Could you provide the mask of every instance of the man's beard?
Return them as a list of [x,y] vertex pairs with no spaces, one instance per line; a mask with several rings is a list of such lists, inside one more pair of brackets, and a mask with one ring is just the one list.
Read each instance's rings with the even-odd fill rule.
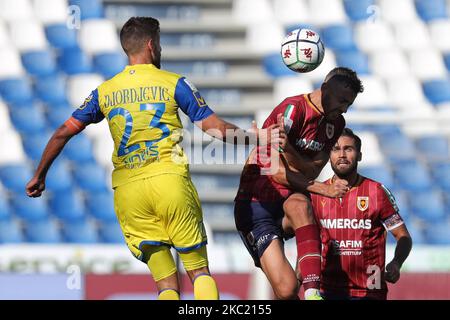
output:
[[349,176],[353,173],[357,171],[357,163],[356,161],[353,165],[343,170],[339,170],[336,165],[336,167],[332,166],[332,169],[335,174],[340,178],[343,179]]

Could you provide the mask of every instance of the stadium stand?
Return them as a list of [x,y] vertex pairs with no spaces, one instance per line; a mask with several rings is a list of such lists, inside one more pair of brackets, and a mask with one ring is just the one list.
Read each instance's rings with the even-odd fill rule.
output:
[[[148,2],[140,1],[138,5],[116,0],[16,0],[0,3],[0,185],[5,191],[0,194],[0,243],[30,242],[37,243],[123,243],[120,227],[116,222],[110,185],[112,143],[106,126],[93,127],[73,138],[47,175],[48,196],[38,199],[29,199],[24,194],[24,187],[38,161],[51,132],[65,121],[98,84],[122,70],[127,62],[119,44],[118,31],[129,16],[152,14],[161,20],[162,67],[187,75],[201,91],[205,99],[219,114],[247,128],[253,118],[260,119],[286,96],[309,91],[318,86],[327,72],[335,66],[347,66],[358,72],[367,88],[346,116],[348,125],[363,137],[364,153],[361,173],[382,182],[393,191],[416,244],[450,244],[448,221],[450,217],[450,153],[449,148],[450,126],[450,1],[440,0],[262,0],[250,3],[246,0]],[[210,223],[216,242],[236,247],[239,240],[234,227],[232,201],[236,191],[243,162],[225,165],[213,163],[209,165],[193,164],[192,177],[201,197],[206,222]],[[309,27],[319,31],[326,47],[325,59],[319,68],[306,75],[293,74],[279,59],[279,46],[284,33],[300,26]],[[183,141],[188,153],[193,158],[211,151],[206,142],[199,150],[190,148],[195,140],[192,124],[182,114],[182,119],[191,134]],[[80,13],[80,30],[75,25],[68,27]],[[237,263],[236,268],[242,270],[246,267]]]

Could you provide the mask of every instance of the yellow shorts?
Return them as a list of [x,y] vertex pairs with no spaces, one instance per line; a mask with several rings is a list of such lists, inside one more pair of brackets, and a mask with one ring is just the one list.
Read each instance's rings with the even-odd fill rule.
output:
[[135,257],[142,260],[144,256],[142,248],[147,245],[165,245],[174,247],[178,252],[185,252],[206,245],[207,241],[199,198],[196,190],[190,178],[175,174],[163,174],[131,182],[117,187],[114,193],[114,205],[127,245]]

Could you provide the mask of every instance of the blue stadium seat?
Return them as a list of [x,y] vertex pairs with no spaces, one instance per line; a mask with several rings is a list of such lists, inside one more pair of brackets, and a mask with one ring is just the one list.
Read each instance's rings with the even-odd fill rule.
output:
[[376,166],[365,166],[358,169],[360,174],[364,176],[377,181],[383,184],[390,189],[394,187],[394,178],[392,172],[386,166],[382,165],[378,165]]
[[112,53],[107,53],[96,55],[94,58],[94,70],[99,73],[106,79],[110,79],[115,75],[123,70],[127,64],[127,59],[125,55],[121,53],[117,52],[110,52]]
[[67,102],[66,93],[65,82],[64,78],[60,75],[50,75],[48,76],[43,76],[36,79],[35,86],[35,92],[38,97],[45,102],[53,105],[56,104],[61,104]]
[[448,193],[450,192],[450,163],[446,163],[434,164],[431,166],[432,174],[434,178],[434,184],[438,186]]
[[59,105],[59,107],[52,108],[48,108],[47,116],[47,120],[49,124],[52,129],[56,129],[62,125],[66,120],[70,118],[72,114],[76,109],[72,108],[70,108],[67,104],[66,106],[62,105]]
[[448,53],[444,55],[444,61],[447,69],[450,73],[450,53]]
[[91,215],[92,216],[100,220],[105,222],[109,222],[116,221],[117,219],[114,208],[114,200],[112,192],[100,192],[102,193],[88,194],[86,201],[87,207]]
[[4,221],[0,221],[0,243],[21,243],[25,240],[21,229],[18,220],[9,219]]
[[60,232],[56,221],[52,219],[47,219],[37,222],[31,223],[27,223],[25,230],[25,234],[28,242],[37,243],[58,243],[62,242],[62,237]]
[[47,50],[43,50],[39,51],[30,51],[22,54],[22,61],[23,65],[29,74],[37,76],[44,76],[52,74],[56,72],[56,63],[55,58],[51,52]]
[[13,195],[12,203],[15,213],[21,218],[26,220],[30,222],[35,222],[47,219],[50,214],[47,204],[44,198],[41,197],[37,198],[31,198],[26,195],[23,190],[21,193]]
[[438,160],[445,160],[450,159],[449,146],[449,140],[445,137],[441,135],[428,135],[417,138],[416,142],[416,146],[419,152],[420,152],[419,156],[425,159],[433,161]]
[[83,133],[79,133],[69,140],[69,142],[65,145],[65,149],[63,151],[63,155],[67,157],[70,160],[82,163],[90,162],[94,161],[92,149],[93,148],[92,143],[88,137]]
[[410,192],[409,198],[411,205],[411,209],[415,214],[418,217],[428,222],[442,222],[446,217],[444,201],[442,194],[439,192],[434,190],[430,191],[426,191],[418,192]]
[[430,102],[434,104],[444,103],[450,101],[450,80],[446,79],[442,79],[438,80],[433,80],[427,81],[423,83],[423,88],[425,95]]
[[341,24],[343,25],[330,25],[322,29],[322,39],[326,47],[328,47],[334,50],[356,50],[356,46],[353,37],[353,30],[351,25],[347,25]]
[[28,79],[24,78],[9,78],[11,79],[0,80],[0,94],[3,100],[8,103],[13,104],[17,104],[31,102],[33,98],[31,85]]
[[369,74],[369,68],[368,57],[362,52],[358,50],[336,50],[336,60],[337,66],[350,68],[356,72],[361,75]]
[[58,60],[59,67],[67,74],[72,75],[82,73],[88,73],[92,72],[92,65],[91,58],[83,51],[79,48],[71,48],[67,49],[64,49],[61,55]]
[[74,187],[74,182],[70,170],[69,164],[64,160],[58,157],[52,165],[47,174],[46,183],[46,187],[48,191],[55,192],[71,192]]
[[394,173],[395,178],[396,176],[396,181],[399,187],[406,190],[415,192],[418,191],[425,191],[431,188],[432,184],[430,176],[426,168],[421,164],[416,161],[402,161],[395,164]]
[[412,223],[408,224],[406,226],[410,234],[414,245],[425,244],[427,244],[427,240],[426,238],[423,230]]
[[27,106],[15,106],[11,108],[11,120],[15,127],[19,132],[27,135],[38,134],[42,134],[46,132],[47,125],[43,111],[38,106],[30,107],[31,104]]
[[102,18],[103,16],[103,8],[102,1],[100,0],[70,0],[70,5],[75,5],[80,7],[81,17],[82,20],[87,19],[98,18]]
[[65,223],[63,229],[63,234],[65,241],[72,243],[78,243],[93,244],[99,242],[99,237],[95,226],[93,222],[88,220],[78,221],[80,222],[69,223]]
[[398,191],[391,191],[393,194],[401,216],[407,225],[411,217],[411,209],[408,200],[407,193],[403,191],[398,190]]
[[393,134],[388,135],[384,134],[377,135],[380,142],[380,148],[384,155],[386,155],[389,160],[393,161],[412,160],[416,158],[415,149],[413,142],[406,136],[402,134],[395,135]]
[[51,135],[47,132],[42,132],[44,133],[39,133],[27,135],[24,136],[22,140],[23,142],[24,150],[29,158],[35,161],[39,161],[41,157],[46,145],[49,140]]
[[82,163],[78,164],[74,171],[74,176],[76,181],[81,188],[88,192],[94,192],[92,193],[101,192],[105,192],[109,190],[106,183],[106,174],[104,168],[94,163],[90,163],[86,164]]
[[107,243],[120,243],[120,244],[124,243],[124,237],[121,229],[119,224],[116,220],[115,222],[104,222],[101,224],[99,232],[100,232],[101,241]]
[[374,0],[344,0],[344,7],[348,17],[352,20],[355,21],[366,20],[372,13],[369,11],[368,13],[368,7],[372,5],[374,5]]
[[447,18],[445,0],[415,0],[416,9],[421,19],[425,20],[427,22],[434,19]]
[[54,192],[50,201],[50,207],[55,215],[60,219],[67,223],[78,222],[86,219],[86,212],[82,196],[79,194],[70,190],[71,191]]
[[10,165],[0,166],[0,180],[5,187],[14,192],[21,193],[21,194],[25,192],[25,186],[28,181],[33,177],[33,173],[29,167],[23,164],[16,164],[14,165]]
[[442,223],[439,223],[429,224],[426,229],[426,238],[428,243],[434,245],[450,245],[450,223],[446,222]]
[[12,212],[11,208],[5,196],[4,195],[0,195],[0,221],[2,221],[10,219]]
[[317,30],[317,28],[313,25],[311,24],[299,23],[297,24],[289,25],[284,28],[285,30],[285,34],[289,34],[288,33],[297,29],[306,29]]
[[45,31],[48,42],[54,47],[60,49],[72,48],[78,46],[77,35],[76,29],[69,29],[65,23],[63,24],[53,24],[46,27]]
[[377,124],[373,125],[368,125],[367,129],[369,130],[367,131],[371,131],[376,134],[377,134],[378,138],[381,139],[386,138],[392,136],[397,136],[402,134],[402,132],[399,126],[394,124],[388,125],[390,124],[385,124],[379,125],[381,124]]
[[293,70],[292,72],[283,62],[281,58],[280,53],[274,53],[268,55],[264,57],[262,63],[267,74],[268,74],[273,77],[290,76],[294,75],[293,74]]

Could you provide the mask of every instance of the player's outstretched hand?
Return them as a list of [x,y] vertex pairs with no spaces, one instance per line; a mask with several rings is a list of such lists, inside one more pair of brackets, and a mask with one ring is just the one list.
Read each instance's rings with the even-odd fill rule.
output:
[[329,185],[328,193],[328,197],[336,198],[339,197],[343,197],[349,190],[348,182],[346,180],[337,178],[333,181],[333,183]]
[[26,188],[26,192],[29,197],[40,197],[45,189],[45,182],[44,180],[37,177],[34,177],[27,183]]
[[391,283],[395,283],[399,280],[400,276],[400,267],[399,263],[393,260],[386,266],[385,279],[386,281]]

